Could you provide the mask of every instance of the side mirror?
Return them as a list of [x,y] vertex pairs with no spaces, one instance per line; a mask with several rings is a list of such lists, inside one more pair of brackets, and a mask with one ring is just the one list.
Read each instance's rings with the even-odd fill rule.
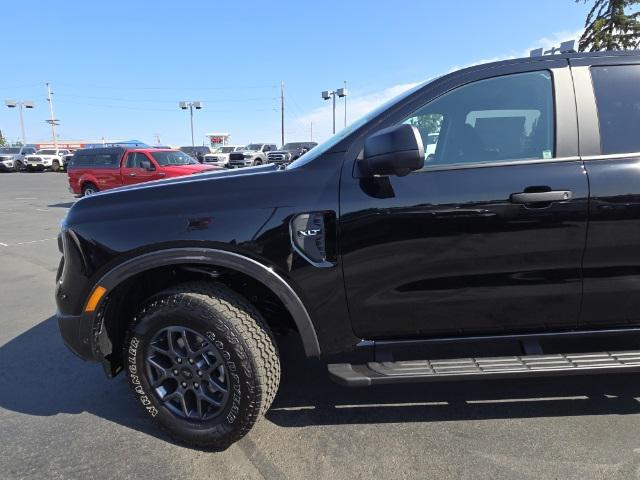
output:
[[361,176],[392,175],[403,176],[407,175],[412,171],[421,169],[424,165],[425,153],[421,135],[415,126],[407,124],[402,124],[382,129],[365,140],[363,154],[358,163]]
[[155,168],[154,168],[149,160],[141,160],[140,162],[140,166],[142,169],[150,171],[155,170]]

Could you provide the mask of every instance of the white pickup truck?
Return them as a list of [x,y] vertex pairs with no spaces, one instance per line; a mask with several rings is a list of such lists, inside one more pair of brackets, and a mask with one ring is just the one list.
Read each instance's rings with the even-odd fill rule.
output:
[[215,148],[213,153],[205,154],[203,158],[203,163],[208,164],[215,164],[219,166],[226,166],[229,161],[229,154],[233,152],[240,151],[245,147],[241,145],[224,145]]
[[41,171],[45,170],[58,171],[63,167],[63,157],[71,152],[67,149],[44,149],[36,151],[35,154],[25,156],[25,166],[28,171],[33,171],[37,170]]

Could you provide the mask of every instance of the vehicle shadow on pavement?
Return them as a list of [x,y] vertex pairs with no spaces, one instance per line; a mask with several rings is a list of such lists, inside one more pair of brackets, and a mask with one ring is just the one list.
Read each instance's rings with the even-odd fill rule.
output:
[[[446,421],[640,413],[640,403],[633,397],[640,397],[640,384],[638,375],[591,376],[521,380],[499,380],[376,386],[368,388],[345,388],[330,381],[325,366],[317,360],[305,360],[296,337],[280,337],[279,342],[282,358],[283,374],[279,392],[266,418],[278,426],[287,427],[318,425]],[[110,380],[105,377],[100,365],[83,362],[66,349],[59,334],[56,319],[52,316],[0,347],[0,408],[34,416],[89,413],[169,442],[175,443],[148,419],[136,404],[123,377]]]
[[279,426],[296,427],[311,425],[365,424],[384,423],[450,421],[521,418],[578,416],[582,415],[635,414],[640,413],[640,402],[634,398],[640,396],[640,374],[597,375],[501,380],[486,380],[389,385],[360,388],[349,388],[336,384],[329,379],[326,366],[318,361],[304,360],[301,348],[286,337],[280,344],[283,371],[279,392],[266,418]]
[[71,201],[73,202],[67,202],[51,204],[47,205],[47,207],[52,208],[64,208],[68,209],[72,207],[75,203],[75,201]]
[[110,381],[104,374],[99,364],[85,362],[74,356],[64,345],[59,333],[56,318],[52,316],[0,347],[0,381],[3,386],[0,390],[0,408],[35,416],[50,416],[63,413],[74,414],[86,412],[148,434],[168,440],[167,436],[146,417],[136,404],[122,375]]

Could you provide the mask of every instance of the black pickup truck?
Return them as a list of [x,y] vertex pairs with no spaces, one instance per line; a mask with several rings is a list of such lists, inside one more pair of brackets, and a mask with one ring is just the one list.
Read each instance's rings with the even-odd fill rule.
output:
[[[179,178],[105,192],[77,201],[63,223],[58,243],[63,256],[57,276],[56,297],[60,330],[68,347],[83,359],[101,362],[110,377],[123,370],[146,413],[181,441],[202,447],[222,448],[244,436],[273,402],[280,379],[280,360],[274,336],[289,332],[298,336],[307,356],[323,358],[333,379],[349,387],[427,381],[619,372],[640,369],[640,52],[556,55],[506,61],[466,68],[421,85],[376,110],[284,168],[272,165]],[[437,135],[436,151],[426,162],[424,146],[426,137]]]

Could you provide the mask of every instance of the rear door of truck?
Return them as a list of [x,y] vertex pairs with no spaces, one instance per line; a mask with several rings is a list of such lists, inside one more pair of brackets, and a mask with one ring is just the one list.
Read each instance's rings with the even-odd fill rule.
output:
[[571,59],[572,74],[574,78],[580,131],[580,152],[588,177],[590,188],[588,233],[583,265],[584,293],[579,325],[583,328],[613,327],[640,324],[640,55],[613,55],[606,57]]

